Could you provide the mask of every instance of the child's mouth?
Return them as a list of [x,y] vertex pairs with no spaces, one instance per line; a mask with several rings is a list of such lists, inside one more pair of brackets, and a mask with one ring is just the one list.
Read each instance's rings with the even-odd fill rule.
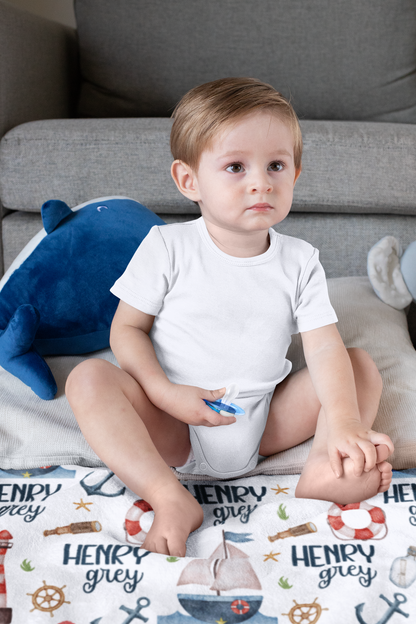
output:
[[250,207],[249,210],[258,211],[260,211],[259,212],[272,210],[272,206],[270,204],[266,203],[259,203]]

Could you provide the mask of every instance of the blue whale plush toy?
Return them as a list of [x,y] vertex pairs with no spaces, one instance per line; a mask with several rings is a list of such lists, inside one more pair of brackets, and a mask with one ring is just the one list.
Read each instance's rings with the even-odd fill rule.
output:
[[83,354],[108,347],[111,322],[119,301],[109,290],[118,277],[122,274],[135,251],[153,225],[163,225],[163,220],[138,202],[124,197],[109,197],[92,200],[72,209],[63,201],[51,200],[43,204],[41,212],[44,229],[39,232],[18,256],[0,282],[0,365],[27,385],[42,399],[52,399],[58,390],[51,370],[41,355],[58,355]]

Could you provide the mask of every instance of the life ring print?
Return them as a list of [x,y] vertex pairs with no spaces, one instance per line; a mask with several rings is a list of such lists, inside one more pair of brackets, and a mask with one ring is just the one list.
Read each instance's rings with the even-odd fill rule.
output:
[[143,544],[146,538],[147,534],[143,529],[140,523],[142,516],[146,513],[153,512],[153,510],[149,503],[143,500],[137,500],[127,512],[125,521],[126,541],[134,543]]
[[[346,540],[353,539],[361,540],[376,539],[383,539],[387,533],[386,519],[384,511],[379,507],[371,505],[365,501],[360,502],[362,503],[357,503],[342,505],[336,503],[332,504],[328,511],[328,515],[327,520],[334,534],[337,538]],[[343,512],[352,510],[365,510],[368,514],[368,525],[361,528],[354,528],[346,524],[342,517]]]
[[231,606],[232,611],[237,614],[246,614],[250,610],[250,606],[246,601],[241,599],[237,599],[232,602],[230,606]]

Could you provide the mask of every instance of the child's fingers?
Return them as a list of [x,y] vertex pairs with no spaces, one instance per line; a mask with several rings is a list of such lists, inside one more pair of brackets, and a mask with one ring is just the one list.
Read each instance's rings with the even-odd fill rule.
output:
[[210,401],[213,401],[218,400],[224,396],[227,388],[223,387],[225,388],[207,391],[206,392],[206,396],[202,397]]
[[366,459],[365,452],[364,454],[363,450],[357,445],[351,449],[349,453],[349,458],[353,461],[354,467],[354,475],[357,477],[361,476],[364,470]]
[[230,416],[231,417],[224,417],[220,416],[220,418],[215,417],[207,419],[206,420],[204,424],[205,424],[205,426],[211,427],[224,426],[232,424],[236,421],[236,419]]
[[228,425],[236,422],[236,418],[232,415],[228,416],[225,416],[214,411],[209,408],[207,408],[210,412],[210,414],[204,414],[205,418],[209,424],[206,426],[217,426]]
[[394,451],[394,446],[389,436],[385,434],[377,432],[371,430],[370,435],[370,441],[371,441],[373,445],[376,445],[385,444],[389,449],[391,455]]
[[342,476],[343,472],[342,462],[341,457],[337,449],[333,449],[335,450],[331,452],[329,452],[329,457],[330,465],[336,477],[338,478]]
[[[233,424],[237,419],[231,414],[228,416],[219,413],[207,406],[207,408],[204,412],[204,417],[208,422],[207,426],[219,426]],[[216,401],[223,397],[226,391],[226,388],[219,389],[210,391],[205,391],[203,398],[209,401]]]
[[365,464],[364,467],[364,472],[368,472],[373,469],[376,464],[377,460],[377,454],[376,449],[373,443],[365,440],[357,444],[361,450],[364,455]]

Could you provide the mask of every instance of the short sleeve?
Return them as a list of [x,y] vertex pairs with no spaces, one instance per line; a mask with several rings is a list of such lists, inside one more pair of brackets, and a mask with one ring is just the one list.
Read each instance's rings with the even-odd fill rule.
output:
[[160,230],[160,226],[154,226],[143,240],[128,265],[125,271],[109,291],[123,301],[147,314],[156,316],[161,308],[168,288],[170,276],[170,264],[168,252]]
[[306,266],[300,281],[297,296],[297,303],[295,313],[295,319],[298,332],[303,332],[315,329],[334,323],[338,321],[336,314],[330,302],[329,298],[326,278],[324,270],[319,260],[319,253],[317,249],[313,249],[313,253]]

